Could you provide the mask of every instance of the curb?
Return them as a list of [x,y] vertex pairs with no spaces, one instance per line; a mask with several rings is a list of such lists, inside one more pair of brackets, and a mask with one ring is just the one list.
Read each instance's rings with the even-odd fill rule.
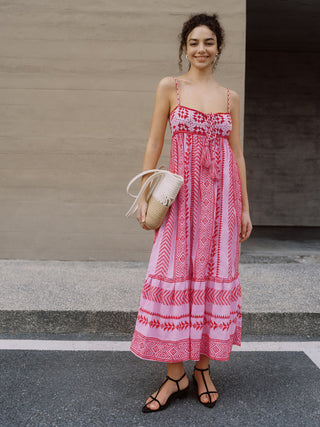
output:
[[[64,333],[120,333],[133,334],[137,316],[137,312],[101,311],[43,311],[39,310],[23,311],[8,311],[4,310],[0,312],[0,333],[8,333],[12,334],[25,333],[51,333],[55,334]],[[242,333],[248,335],[303,335],[314,336],[319,334],[320,326],[320,313],[294,313],[290,312],[282,313],[270,313],[242,313]]]

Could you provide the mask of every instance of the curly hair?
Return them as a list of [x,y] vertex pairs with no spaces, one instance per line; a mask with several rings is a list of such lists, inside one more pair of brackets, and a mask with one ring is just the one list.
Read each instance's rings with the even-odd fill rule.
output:
[[[185,21],[183,25],[182,30],[178,37],[180,41],[179,52],[179,70],[182,70],[182,58],[183,51],[187,44],[187,38],[190,32],[196,27],[203,25],[207,26],[216,35],[217,39],[218,51],[219,53],[216,60],[215,65],[216,66],[220,57],[221,52],[224,45],[225,32],[218,20],[218,15],[216,14],[209,15],[204,13],[196,14],[190,15],[189,20]],[[189,67],[190,70],[190,64]]]

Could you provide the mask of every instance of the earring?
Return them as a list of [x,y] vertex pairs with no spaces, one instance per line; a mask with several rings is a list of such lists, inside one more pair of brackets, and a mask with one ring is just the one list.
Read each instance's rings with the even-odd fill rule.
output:
[[187,54],[185,55],[187,60],[188,60],[188,55]]
[[212,66],[213,68],[219,56],[219,53],[217,53],[213,62],[212,61]]

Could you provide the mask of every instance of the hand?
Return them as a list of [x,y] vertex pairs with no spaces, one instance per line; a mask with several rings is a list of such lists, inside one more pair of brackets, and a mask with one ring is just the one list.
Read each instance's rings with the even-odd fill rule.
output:
[[147,210],[148,204],[146,199],[145,198],[141,198],[139,201],[138,205],[137,214],[137,219],[142,227],[143,228],[147,230],[152,230],[148,228],[147,228],[145,224]]
[[241,218],[241,224],[240,239],[240,243],[241,243],[249,238],[250,235],[253,227],[251,221],[249,211],[242,211]]

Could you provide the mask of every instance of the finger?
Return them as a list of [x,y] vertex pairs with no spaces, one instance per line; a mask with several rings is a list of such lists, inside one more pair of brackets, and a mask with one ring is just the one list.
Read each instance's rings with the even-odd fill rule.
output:
[[250,223],[246,223],[243,228],[243,232],[241,234],[241,238],[240,242],[242,242],[248,239],[248,238],[250,234]]
[[250,235],[252,230],[252,224],[249,222],[247,226],[247,239]]
[[246,228],[245,224],[243,224],[241,229],[240,236],[240,243],[244,241],[245,239],[246,241],[246,231],[245,233]]

